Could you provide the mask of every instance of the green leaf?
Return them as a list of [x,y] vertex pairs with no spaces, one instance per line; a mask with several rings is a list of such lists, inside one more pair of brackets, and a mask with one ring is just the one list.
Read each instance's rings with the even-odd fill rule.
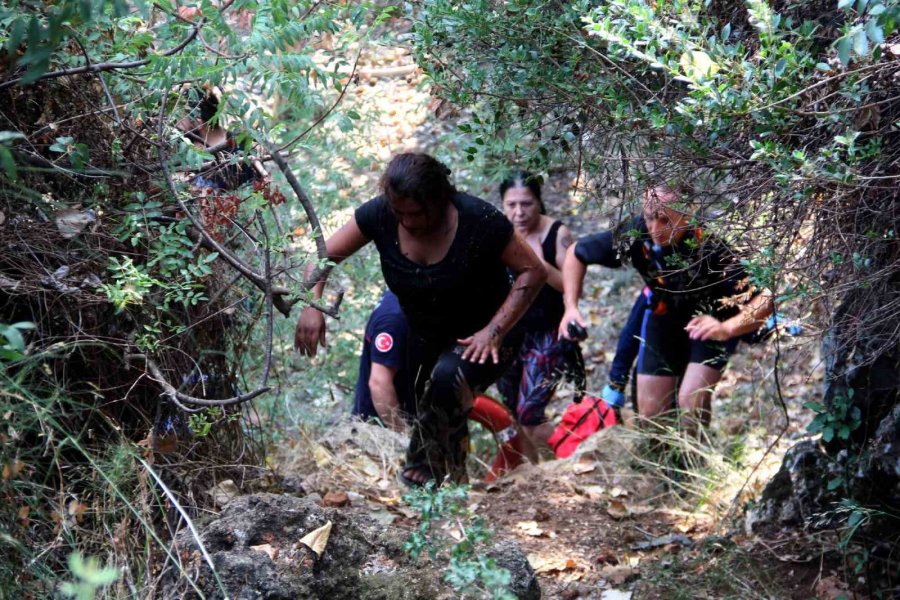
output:
[[827,412],[827,408],[821,403],[813,401],[810,401],[803,404],[803,407],[813,411],[817,413],[823,413]]
[[21,353],[7,348],[0,347],[0,360],[11,362],[21,360],[25,356]]
[[834,429],[831,427],[825,427],[822,432],[822,439],[827,443],[832,441],[834,437]]
[[827,486],[828,491],[832,491],[840,487],[844,482],[844,476],[838,476],[828,481]]
[[884,35],[882,27],[878,23],[876,19],[869,19],[865,28],[866,34],[873,44],[880,44],[884,42]]
[[837,51],[838,57],[844,67],[848,66],[850,61],[850,54],[853,41],[849,36],[844,36],[837,40],[835,44]]
[[865,30],[859,30],[853,38],[853,49],[856,54],[860,56],[867,54],[869,46],[868,39]]
[[21,18],[14,21],[9,31],[6,48],[8,54],[15,56],[26,30],[26,20]]
[[0,143],[5,143],[12,140],[19,139],[23,139],[27,137],[23,134],[15,131],[0,131]]
[[24,338],[17,328],[8,325],[3,332],[3,334],[6,338],[8,342],[8,347],[19,352],[24,352],[26,344]]
[[784,72],[786,68],[787,64],[787,59],[782,58],[775,64],[774,71],[775,75],[780,77]]
[[17,169],[15,161],[11,151],[4,146],[0,146],[0,164],[3,168],[7,178],[14,181],[17,177]]
[[852,5],[854,1],[855,0],[838,0],[837,8],[840,10],[845,9]]

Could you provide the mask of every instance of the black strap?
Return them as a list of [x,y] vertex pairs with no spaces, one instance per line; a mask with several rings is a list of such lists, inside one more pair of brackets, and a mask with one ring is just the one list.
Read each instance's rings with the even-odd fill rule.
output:
[[552,225],[547,235],[541,245],[544,259],[547,263],[556,266],[556,244],[558,231],[563,224],[562,222],[557,220]]
[[573,427],[567,430],[565,434],[552,448],[554,453],[560,445],[587,419],[593,409],[597,413],[602,427],[604,416],[600,411],[598,404],[600,403],[595,399],[591,408],[591,410],[585,412],[576,422]]

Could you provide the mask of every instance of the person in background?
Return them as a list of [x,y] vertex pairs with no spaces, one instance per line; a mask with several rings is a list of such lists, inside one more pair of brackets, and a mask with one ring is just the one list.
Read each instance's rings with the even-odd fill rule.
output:
[[568,249],[563,268],[565,313],[559,324],[560,335],[565,335],[569,321],[585,323],[578,306],[587,265],[596,264],[618,269],[627,260],[639,272],[652,294],[649,311],[641,325],[637,372],[637,400],[639,415],[653,418],[668,410],[676,398],[682,417],[682,425],[690,429],[708,424],[711,416],[711,396],[731,353],[742,335],[759,329],[773,311],[773,304],[769,293],[751,289],[744,270],[727,245],[717,239],[706,237],[701,229],[692,224],[693,217],[686,206],[691,190],[686,185],[676,189],[663,184],[647,189],[642,203],[643,214],[632,221],[630,235],[620,247],[613,231],[605,231],[581,238]]
[[[418,370],[414,357],[409,355],[407,339],[409,328],[396,296],[387,290],[368,319],[361,356],[352,414],[366,420],[377,420],[398,433],[406,434],[415,417],[414,378]],[[467,419],[478,422],[493,435],[498,444],[490,469],[484,476],[484,482],[491,482],[522,463],[525,458],[536,461],[536,452],[507,408],[489,396],[477,395]]]
[[649,288],[645,286],[636,298],[625,324],[618,338],[615,354],[610,369],[607,382],[601,392],[600,396],[608,406],[618,409],[624,406],[626,397],[625,392],[631,377],[631,373],[640,348],[640,332],[644,320],[652,309],[652,293]]
[[415,414],[415,405],[413,380],[415,368],[408,367],[408,325],[396,295],[388,290],[384,294],[369,318],[366,326],[364,341],[360,357],[359,373],[355,389],[355,399],[352,414],[366,420],[378,419],[387,427],[399,433],[405,433]]
[[[381,181],[382,194],[360,206],[346,223],[325,242],[329,260],[339,263],[373,240],[379,253],[384,280],[397,297],[410,326],[411,354],[421,361],[420,375],[416,379],[416,414],[401,480],[408,485],[422,485],[433,480],[439,485],[446,479],[458,482],[466,480],[465,461],[468,444],[467,415],[475,395],[490,385],[504,372],[522,344],[514,325],[527,310],[548,277],[543,264],[502,213],[480,199],[457,191],[449,181],[449,169],[428,154],[408,153],[393,157]],[[315,356],[318,345],[325,345],[325,323],[322,313],[310,306],[299,315],[294,344],[304,354]],[[320,299],[326,281],[323,277],[313,288],[313,298]],[[519,274],[511,283],[507,268]],[[311,264],[306,270],[309,277],[315,266]]]
[[571,243],[571,234],[562,222],[548,217],[542,198],[540,180],[527,172],[516,172],[503,181],[499,187],[502,210],[514,227],[544,264],[548,274],[547,282],[518,324],[524,333],[523,344],[511,367],[496,384],[500,393],[535,446],[546,445],[554,426],[546,419],[545,408],[552,398],[560,378],[562,354],[553,350],[557,340],[557,328],[564,312],[561,269],[567,248]]

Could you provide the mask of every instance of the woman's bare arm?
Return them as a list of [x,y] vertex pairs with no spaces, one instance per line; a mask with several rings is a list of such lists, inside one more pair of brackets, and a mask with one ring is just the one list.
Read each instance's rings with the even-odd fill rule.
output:
[[[326,342],[326,333],[324,317],[321,312],[311,307],[307,307],[302,311],[298,320],[295,332],[295,348],[305,355],[312,356],[316,355],[318,344],[325,348]],[[329,260],[338,264],[359,250],[369,241],[358,227],[354,216],[346,223],[326,240],[326,248]],[[327,272],[315,285],[312,290],[313,298],[317,300],[321,298],[328,275]],[[310,277],[315,270],[315,263],[309,263],[305,271],[305,277]]]
[[547,273],[543,262],[518,233],[514,233],[501,254],[501,260],[507,267],[518,275],[508,296],[486,327],[465,339],[458,340],[460,344],[467,346],[461,357],[466,360],[483,363],[490,357],[495,363],[499,362],[499,348],[503,338],[528,309],[547,279]]

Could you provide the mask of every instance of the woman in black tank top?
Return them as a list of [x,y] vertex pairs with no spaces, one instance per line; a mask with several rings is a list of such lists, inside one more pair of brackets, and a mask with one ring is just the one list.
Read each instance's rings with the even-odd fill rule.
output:
[[561,366],[559,353],[551,351],[557,340],[557,329],[564,312],[561,271],[566,249],[571,243],[571,234],[565,225],[548,217],[542,200],[540,182],[529,173],[515,173],[500,185],[501,207],[516,230],[543,261],[548,274],[548,280],[531,306],[517,326],[525,335],[522,350],[512,366],[497,384],[509,408],[515,412],[517,419],[533,442],[546,443],[553,430],[545,415],[545,407],[552,398],[559,379],[557,375]]

